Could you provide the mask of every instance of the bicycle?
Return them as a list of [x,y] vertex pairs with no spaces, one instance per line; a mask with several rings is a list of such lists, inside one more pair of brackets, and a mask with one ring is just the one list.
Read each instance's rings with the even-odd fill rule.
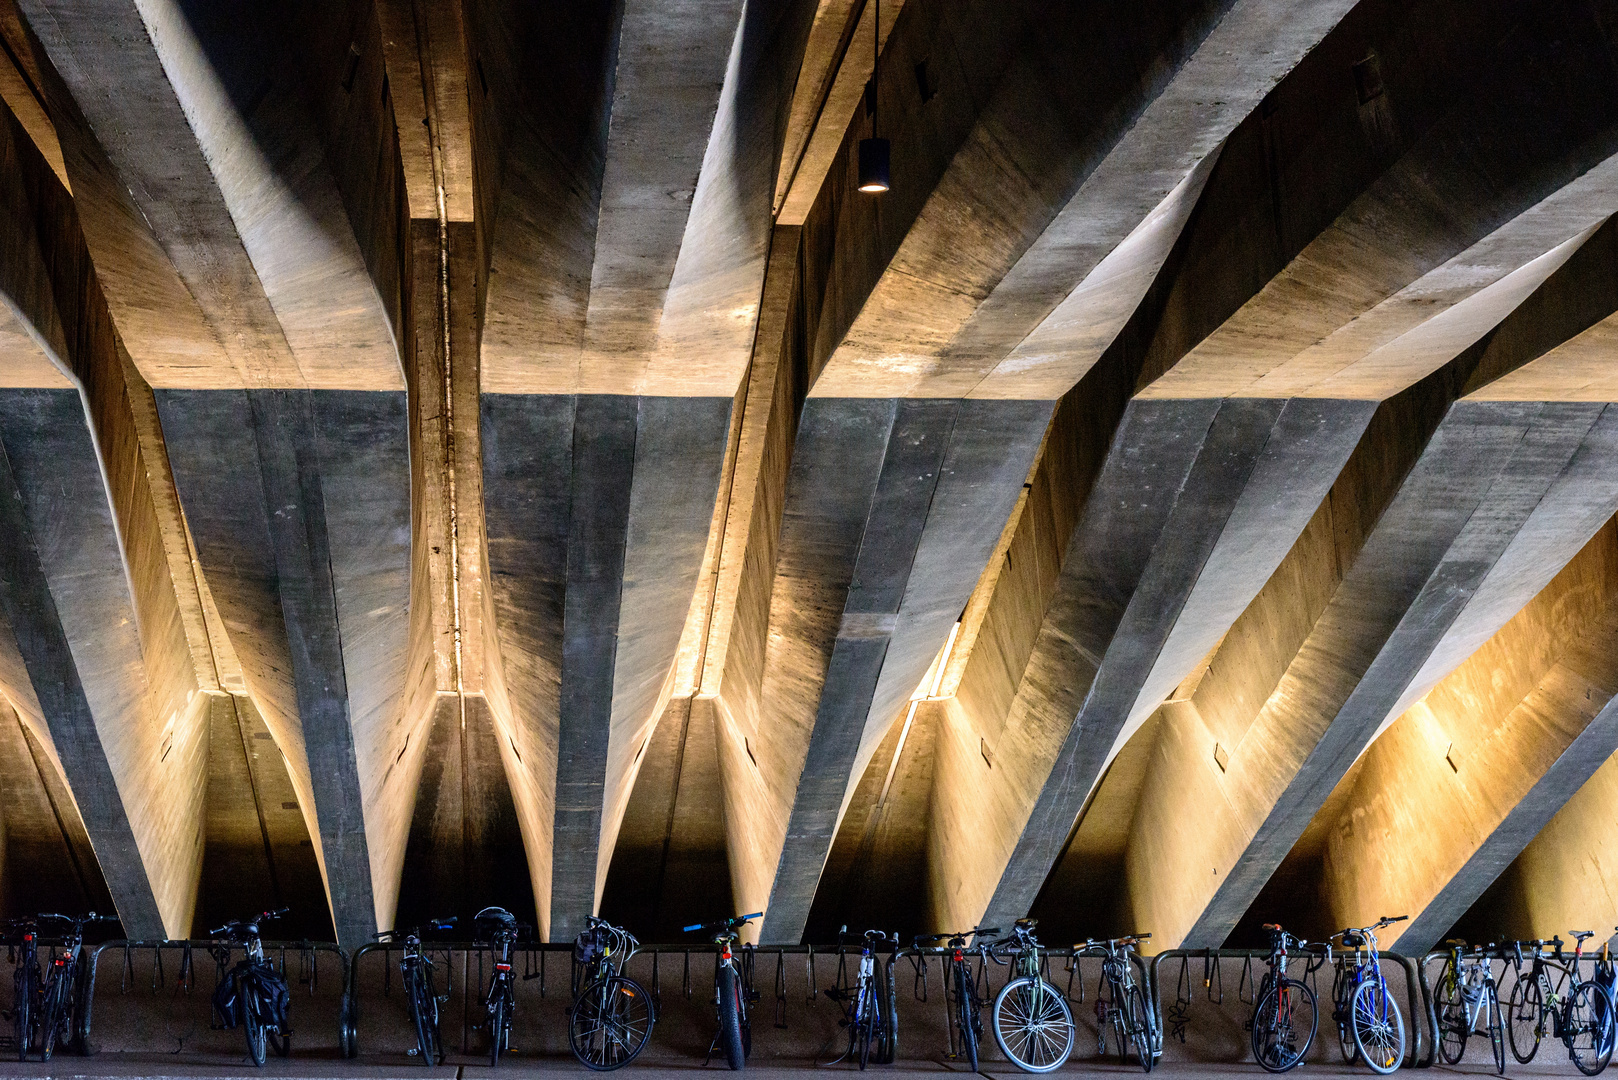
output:
[[43,993],[41,975],[38,960],[38,925],[36,919],[10,919],[6,924],[6,933],[11,940],[11,951],[14,964],[14,991],[13,1006],[9,1016],[14,1026],[19,1061],[26,1061],[29,1053]]
[[752,984],[750,964],[745,971],[736,961],[734,946],[739,939],[739,929],[749,921],[762,918],[763,912],[730,918],[709,924],[694,924],[683,928],[686,933],[713,931],[712,941],[717,946],[715,977],[715,1000],[718,1028],[704,1064],[712,1060],[714,1049],[722,1049],[730,1069],[739,1071],[744,1065],[751,1049],[751,1028],[750,1005],[758,999]]
[[[487,940],[493,962],[493,969],[488,990],[484,998],[485,1025],[490,1041],[489,1052],[490,1066],[497,1065],[501,1054],[509,1048],[510,1033],[515,1006],[514,976],[512,963],[515,946],[522,932],[529,929],[504,908],[490,905],[474,915],[474,925],[480,928],[487,927]],[[486,940],[480,934],[478,941]]]
[[69,929],[59,946],[53,950],[44,983],[38,1015],[38,1034],[42,1061],[49,1061],[58,1044],[65,1046],[75,1042],[77,1033],[76,1023],[82,991],[82,947],[84,928],[91,923],[117,920],[91,912],[85,916],[77,917],[46,913],[39,916],[39,920],[54,920],[67,924]]
[[[1513,964],[1516,980],[1507,1010],[1507,1032],[1515,1059],[1525,1065],[1536,1055],[1539,1043],[1547,1033],[1562,1040],[1576,1069],[1593,1077],[1606,1067],[1614,1050],[1614,1017],[1606,991],[1592,981],[1579,979],[1578,969],[1583,943],[1593,932],[1572,932],[1576,948],[1570,965],[1564,961],[1563,944],[1559,937],[1526,943],[1533,949],[1529,977],[1523,979],[1523,942],[1513,943]],[[1542,950],[1547,946],[1553,949],[1553,958],[1547,958]],[[1557,972],[1554,983],[1550,973]]]
[[[1333,991],[1333,1017],[1337,1025],[1346,1060],[1351,1061],[1357,1058],[1378,1074],[1387,1074],[1398,1068],[1405,1052],[1405,1030],[1402,1015],[1390,992],[1381,969],[1376,930],[1406,920],[1408,916],[1383,917],[1370,926],[1346,929],[1332,936],[1354,952],[1352,963],[1346,957],[1339,963]],[[1350,1058],[1344,1036],[1345,1027],[1356,1053]]]
[[[982,1035],[981,1010],[985,1002],[979,998],[971,965],[967,957],[969,950],[982,958],[987,947],[981,942],[1001,932],[996,928],[976,928],[970,931],[917,936],[912,943],[919,949],[927,947],[928,943],[945,941],[944,975],[950,1039],[949,1060],[966,1060],[974,1073],[978,1071]],[[969,936],[979,942],[969,949],[966,942]]]
[[1489,1038],[1497,1072],[1504,1075],[1506,1064],[1506,1038],[1503,1019],[1490,957],[1494,950],[1493,945],[1468,953],[1466,942],[1452,939],[1446,942],[1449,952],[1435,992],[1435,1001],[1438,1032],[1438,1051],[1446,1064],[1457,1064],[1462,1060],[1469,1037],[1478,1030],[1480,1022],[1485,1026]]
[[1128,1047],[1132,1045],[1138,1062],[1146,1073],[1154,1066],[1155,1022],[1142,991],[1135,982],[1129,949],[1150,938],[1151,934],[1138,934],[1115,939],[1091,939],[1074,946],[1075,957],[1087,954],[1101,955],[1103,965],[1102,982],[1109,992],[1105,996],[1098,990],[1095,1006],[1098,1036],[1098,1057],[1106,1054],[1106,1030],[1110,1023],[1120,1064],[1127,1064]]
[[994,1036],[1003,1054],[1023,1072],[1048,1073],[1064,1064],[1072,1052],[1077,1029],[1064,994],[1043,978],[1041,949],[1033,930],[1038,920],[1018,919],[1010,936],[990,944],[987,954],[999,965],[1011,962],[1004,956],[1016,952],[1015,973],[995,998],[992,1014]]
[[852,987],[827,990],[827,997],[843,1002],[844,1015],[838,1024],[848,1030],[848,1048],[831,1063],[855,1057],[863,1071],[872,1060],[879,1064],[890,1064],[894,1059],[896,1047],[896,1019],[892,1007],[892,995],[882,975],[880,962],[876,955],[876,948],[883,945],[897,946],[897,940],[878,930],[868,930],[858,937],[848,934],[845,926],[841,931],[842,941],[857,943],[861,950]]
[[[1270,954],[1266,962],[1268,970],[1263,977],[1255,999],[1254,1012],[1248,1023],[1252,1051],[1258,1064],[1268,1072],[1284,1072],[1298,1066],[1311,1046],[1319,1024],[1315,994],[1304,981],[1292,979],[1287,970],[1289,944],[1302,952],[1308,943],[1285,932],[1278,924],[1263,924],[1271,937]],[[1312,959],[1305,977],[1319,965]]]
[[[424,1064],[430,1067],[443,1061],[445,1056],[442,1046],[439,1011],[441,1000],[436,993],[432,958],[422,950],[422,931],[418,928],[404,932],[402,953],[399,964],[409,1012],[417,1040],[416,1047],[406,1052],[412,1056],[419,1056]],[[452,929],[457,920],[452,918],[429,920],[427,929],[437,931]],[[398,941],[399,931],[380,931],[374,935],[377,941]]]
[[228,1028],[243,1027],[250,1059],[261,1068],[266,1062],[268,1045],[281,1057],[288,1057],[292,1032],[286,1019],[290,993],[285,979],[264,956],[260,930],[261,923],[287,914],[288,908],[266,911],[247,919],[230,922],[210,932],[209,936],[224,943],[214,954],[224,962],[231,945],[242,945],[246,954],[220,982],[214,993],[213,1007],[223,1026]]
[[626,1065],[636,1058],[648,1042],[657,1015],[651,998],[639,983],[623,974],[623,968],[640,944],[630,933],[599,918],[591,917],[575,942],[575,962],[581,974],[582,988],[576,993],[570,1012],[569,1038],[571,1047],[578,1060],[593,1071],[610,1071]]

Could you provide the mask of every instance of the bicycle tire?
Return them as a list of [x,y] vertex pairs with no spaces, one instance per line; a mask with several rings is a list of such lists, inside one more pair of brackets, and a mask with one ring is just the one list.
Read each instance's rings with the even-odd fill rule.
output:
[[1252,1025],[1251,1046],[1256,1062],[1266,1071],[1275,1073],[1286,1072],[1297,1066],[1308,1053],[1318,1028],[1317,1002],[1314,993],[1303,983],[1285,977],[1274,980],[1266,979],[1267,988],[1255,1007]]
[[570,1045],[579,1061],[593,1071],[611,1071],[632,1063],[647,1044],[655,1018],[649,997],[643,987],[633,980],[622,976],[609,976],[590,983],[576,998],[570,1011],[569,1033]]
[[1127,1065],[1129,1048],[1128,1029],[1128,1019],[1120,1000],[1121,996],[1117,984],[1113,982],[1110,986],[1110,1007],[1108,1011],[1108,1018],[1112,1029],[1114,1049],[1120,1066]]
[[895,1062],[897,1054],[898,1025],[897,994],[891,972],[884,972],[881,976],[881,997],[883,1002],[880,1056],[876,1059],[878,1064],[889,1065]]
[[1485,997],[1486,1023],[1497,1074],[1504,1075],[1506,1067],[1506,1035],[1496,986],[1491,981],[1485,985]]
[[[1039,976],[1025,975],[1009,981],[996,997],[992,1014],[993,1034],[1003,1055],[1022,1071],[1033,1073],[1050,1072],[1064,1064],[1072,1052],[1076,1031],[1071,1012],[1063,995]],[[1046,1035],[1046,1027],[1055,1028],[1055,1035]]]
[[263,1067],[267,1059],[267,1036],[257,990],[239,983],[239,988],[244,1034],[250,1059],[258,1067]]
[[424,1065],[429,1067],[442,1062],[444,1056],[442,1048],[438,1002],[430,968],[420,965],[412,967],[410,983],[410,1005],[417,1036],[417,1052]]
[[1434,1008],[1438,1026],[1438,1050],[1440,1058],[1445,1064],[1456,1065],[1462,1060],[1470,1033],[1470,1024],[1464,999],[1452,964],[1447,968],[1434,993]]
[[1605,1069],[1613,1054],[1613,1018],[1611,1009],[1601,1008],[1596,998],[1605,996],[1605,991],[1588,980],[1575,985],[1564,1006],[1561,1028],[1561,1037],[1576,1068],[1586,1076],[1595,1076]]
[[859,1068],[863,1071],[870,1062],[872,1045],[876,1037],[876,1031],[881,1023],[881,1012],[877,992],[868,982],[861,990],[862,1006],[859,1019],[856,1024],[856,1036],[859,1050],[858,1057]]
[[1508,1000],[1507,1013],[1505,1019],[1512,1055],[1519,1064],[1529,1064],[1537,1052],[1542,1034],[1541,1022],[1542,998],[1539,986],[1532,977],[1526,979],[1519,977]]
[[31,1045],[31,1036],[33,1020],[33,1009],[25,1002],[15,1006],[13,1016],[16,1034],[19,1061],[26,1061]]
[[491,1066],[496,1066],[505,1047],[507,1027],[509,1023],[510,1002],[506,998],[502,988],[494,990],[488,1007],[488,1020],[490,1041],[489,1054]]
[[69,982],[59,976],[51,978],[45,993],[44,1005],[40,1013],[39,1042],[42,1062],[49,1062],[61,1040],[62,1030],[68,1019],[69,1003],[66,992]]
[[970,972],[962,965],[958,965],[956,973],[957,1018],[960,1034],[960,1056],[967,1060],[973,1073],[979,1071],[978,1008]]
[[1130,985],[1126,998],[1129,1026],[1130,1040],[1134,1048],[1138,1061],[1144,1072],[1150,1073],[1154,1064],[1153,1050],[1150,1025],[1145,998],[1139,986]]
[[1358,1051],[1353,1039],[1351,1026],[1349,1022],[1349,1001],[1351,997],[1353,984],[1347,965],[1339,963],[1332,990],[1333,1019],[1337,1032],[1340,1053],[1345,1063],[1351,1064],[1358,1058]]
[[1405,1031],[1402,1016],[1395,1001],[1382,981],[1364,981],[1355,991],[1352,1007],[1352,1021],[1356,1045],[1361,1059],[1374,1072],[1385,1075],[1397,1069],[1403,1060],[1405,1052]]
[[719,971],[719,1001],[720,1041],[729,1068],[734,1071],[741,1069],[745,1064],[746,1056],[742,1040],[742,1012],[741,991],[738,975],[734,967],[728,964],[721,964]]

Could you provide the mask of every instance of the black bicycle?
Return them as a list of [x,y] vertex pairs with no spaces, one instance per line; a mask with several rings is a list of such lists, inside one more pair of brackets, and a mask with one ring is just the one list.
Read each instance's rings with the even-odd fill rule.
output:
[[623,974],[623,967],[640,944],[629,932],[598,918],[591,917],[575,942],[574,961],[579,983],[570,1012],[569,1038],[571,1047],[578,1060],[593,1071],[611,1071],[633,1062],[648,1042],[657,1014],[651,997],[639,983]]
[[31,1047],[43,992],[38,957],[38,922],[31,918],[21,918],[8,921],[5,925],[11,956],[14,963],[14,991],[13,1006],[9,1016],[14,1026],[19,1061],[26,1061]]
[[751,971],[738,964],[734,947],[739,938],[738,930],[749,921],[762,918],[763,912],[729,918],[716,923],[691,925],[684,928],[687,933],[713,931],[712,940],[717,947],[715,978],[715,1002],[719,1029],[709,1050],[710,1061],[715,1049],[722,1049],[729,1067],[734,1071],[742,1068],[750,1052],[751,1042],[750,1007],[758,997],[752,985]]
[[1102,959],[1103,970],[1095,1006],[1098,1036],[1098,1056],[1106,1054],[1106,1031],[1110,1025],[1120,1065],[1127,1064],[1127,1054],[1132,1046],[1138,1063],[1146,1073],[1154,1066],[1155,1019],[1134,976],[1131,952],[1141,941],[1151,938],[1149,933],[1113,939],[1091,939],[1074,946],[1074,956],[1099,955]]
[[82,998],[82,948],[84,928],[91,923],[117,920],[91,912],[84,916],[75,917],[46,913],[38,917],[41,922],[48,920],[66,924],[68,930],[52,953],[46,971],[38,1012],[38,1038],[42,1061],[49,1061],[57,1046],[67,1046],[75,1042],[77,1030],[76,1023]]
[[[1566,957],[1561,938],[1513,943],[1512,962],[1516,979],[1505,1017],[1513,1054],[1520,1063],[1527,1064],[1547,1036],[1561,1040],[1577,1070],[1592,1077],[1605,1069],[1614,1051],[1614,1013],[1606,989],[1579,974],[1584,942],[1594,932],[1574,931],[1575,949],[1572,958]],[[1529,946],[1528,971],[1524,973],[1524,945]]]
[[487,993],[484,998],[485,1026],[489,1036],[489,1054],[491,1066],[498,1064],[501,1054],[508,1049],[515,1004],[513,954],[520,935],[528,928],[503,907],[491,906],[480,910],[473,919],[479,932],[478,940],[487,942],[493,961],[493,971]]
[[[1255,1059],[1267,1072],[1285,1072],[1297,1066],[1306,1055],[1316,1034],[1318,1019],[1316,997],[1306,982],[1291,978],[1287,970],[1289,946],[1303,951],[1307,943],[1287,933],[1276,924],[1265,924],[1263,928],[1271,934],[1271,946],[1267,966],[1257,994],[1254,1012],[1249,1022],[1252,1049]],[[1315,960],[1310,960],[1311,971],[1317,964]]]
[[263,1066],[267,1059],[267,1048],[272,1047],[278,1056],[285,1057],[289,1054],[292,1031],[288,1023],[289,990],[285,978],[264,955],[261,934],[261,924],[284,915],[290,910],[283,908],[225,924],[209,933],[222,944],[214,951],[221,964],[227,960],[230,946],[242,946],[246,954],[220,982],[214,993],[213,1008],[222,1025],[227,1028],[243,1027],[249,1056],[256,1066]]
[[[444,1060],[440,1026],[440,1007],[442,1002],[436,992],[433,961],[428,953],[423,950],[422,929],[403,931],[402,940],[403,949],[399,963],[408,1008],[418,1044],[408,1052],[412,1056],[419,1056],[424,1064],[430,1067]],[[452,929],[457,920],[452,918],[429,920],[426,930],[440,932]],[[378,941],[400,941],[400,931],[379,931],[375,936]]]
[[[976,955],[981,965],[985,957],[987,941],[1000,933],[999,928],[979,928],[970,931],[917,936],[913,943],[919,950],[941,940],[944,944],[944,979],[950,1038],[948,1059],[968,1062],[972,1072],[978,1072],[982,1032],[981,1012],[987,1002],[979,997],[970,956]],[[967,938],[972,938],[974,943],[969,947]]]
[[848,1032],[848,1044],[843,1054],[832,1061],[855,1060],[863,1071],[869,1063],[891,1064],[896,1053],[897,1025],[888,978],[877,953],[879,947],[897,947],[897,940],[878,930],[867,930],[861,935],[849,935],[845,926],[840,933],[843,942],[857,945],[860,951],[852,984],[827,991],[827,997],[843,1002],[844,1015],[839,1022]]

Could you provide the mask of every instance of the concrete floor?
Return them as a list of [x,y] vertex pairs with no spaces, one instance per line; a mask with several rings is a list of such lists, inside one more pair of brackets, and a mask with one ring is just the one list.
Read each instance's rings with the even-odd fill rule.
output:
[[[132,1078],[207,1077],[223,1080],[239,1077],[273,1076],[310,1080],[341,1077],[345,1080],[387,1080],[421,1077],[425,1071],[402,1064],[398,1059],[364,1058],[350,1062],[311,1057],[272,1060],[261,1070],[255,1070],[242,1059],[188,1057],[184,1062],[167,1055],[104,1054],[91,1058],[70,1057],[48,1063],[0,1062],[0,1076],[67,1078]],[[492,1070],[485,1065],[450,1061],[430,1073],[442,1077],[454,1074],[456,1080],[480,1080],[497,1076],[512,1078],[587,1074],[572,1058],[525,1059],[517,1057]],[[1217,1064],[1170,1061],[1153,1071],[1155,1075],[1178,1077],[1263,1075],[1253,1063]],[[685,1063],[658,1059],[629,1066],[628,1072],[639,1077],[690,1076],[703,1073],[724,1074],[723,1064],[703,1068],[700,1059]],[[855,1071],[840,1064],[826,1069],[807,1064],[749,1067],[745,1073],[756,1080],[782,1080],[831,1071]],[[930,1074],[966,1071],[941,1061],[914,1060],[868,1070],[876,1074]],[[1549,1057],[1525,1067],[1512,1064],[1508,1077],[1563,1075],[1574,1072],[1567,1061]],[[1138,1072],[1134,1067],[1079,1061],[1060,1071],[1067,1075],[1126,1075]],[[1298,1075],[1369,1076],[1369,1071],[1336,1064],[1309,1064]],[[1431,1075],[1495,1075],[1483,1062],[1467,1062],[1458,1067],[1434,1066]],[[981,1074],[996,1080],[1023,1075],[998,1063],[986,1063]]]

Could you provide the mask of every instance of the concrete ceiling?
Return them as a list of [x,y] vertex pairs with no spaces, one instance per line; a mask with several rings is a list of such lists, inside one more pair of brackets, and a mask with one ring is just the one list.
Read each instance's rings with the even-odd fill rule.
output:
[[[1157,947],[1237,943],[1280,914],[1308,935],[1393,911],[1413,916],[1397,947],[1421,949],[1457,928],[1535,936],[1618,922],[1618,878],[1593,855],[1618,831],[1618,81],[1618,0],[891,1],[793,0],[293,0],[0,0],[0,912],[114,904],[130,937],[182,936],[241,907],[294,905],[294,932],[357,944],[379,929],[502,902],[560,941],[600,911],[653,938],[716,914],[764,909],[761,941],[821,940],[844,922],[933,931],[1038,914],[1056,934],[1150,929]],[[873,129],[892,142],[893,190],[856,192],[856,147]]]

